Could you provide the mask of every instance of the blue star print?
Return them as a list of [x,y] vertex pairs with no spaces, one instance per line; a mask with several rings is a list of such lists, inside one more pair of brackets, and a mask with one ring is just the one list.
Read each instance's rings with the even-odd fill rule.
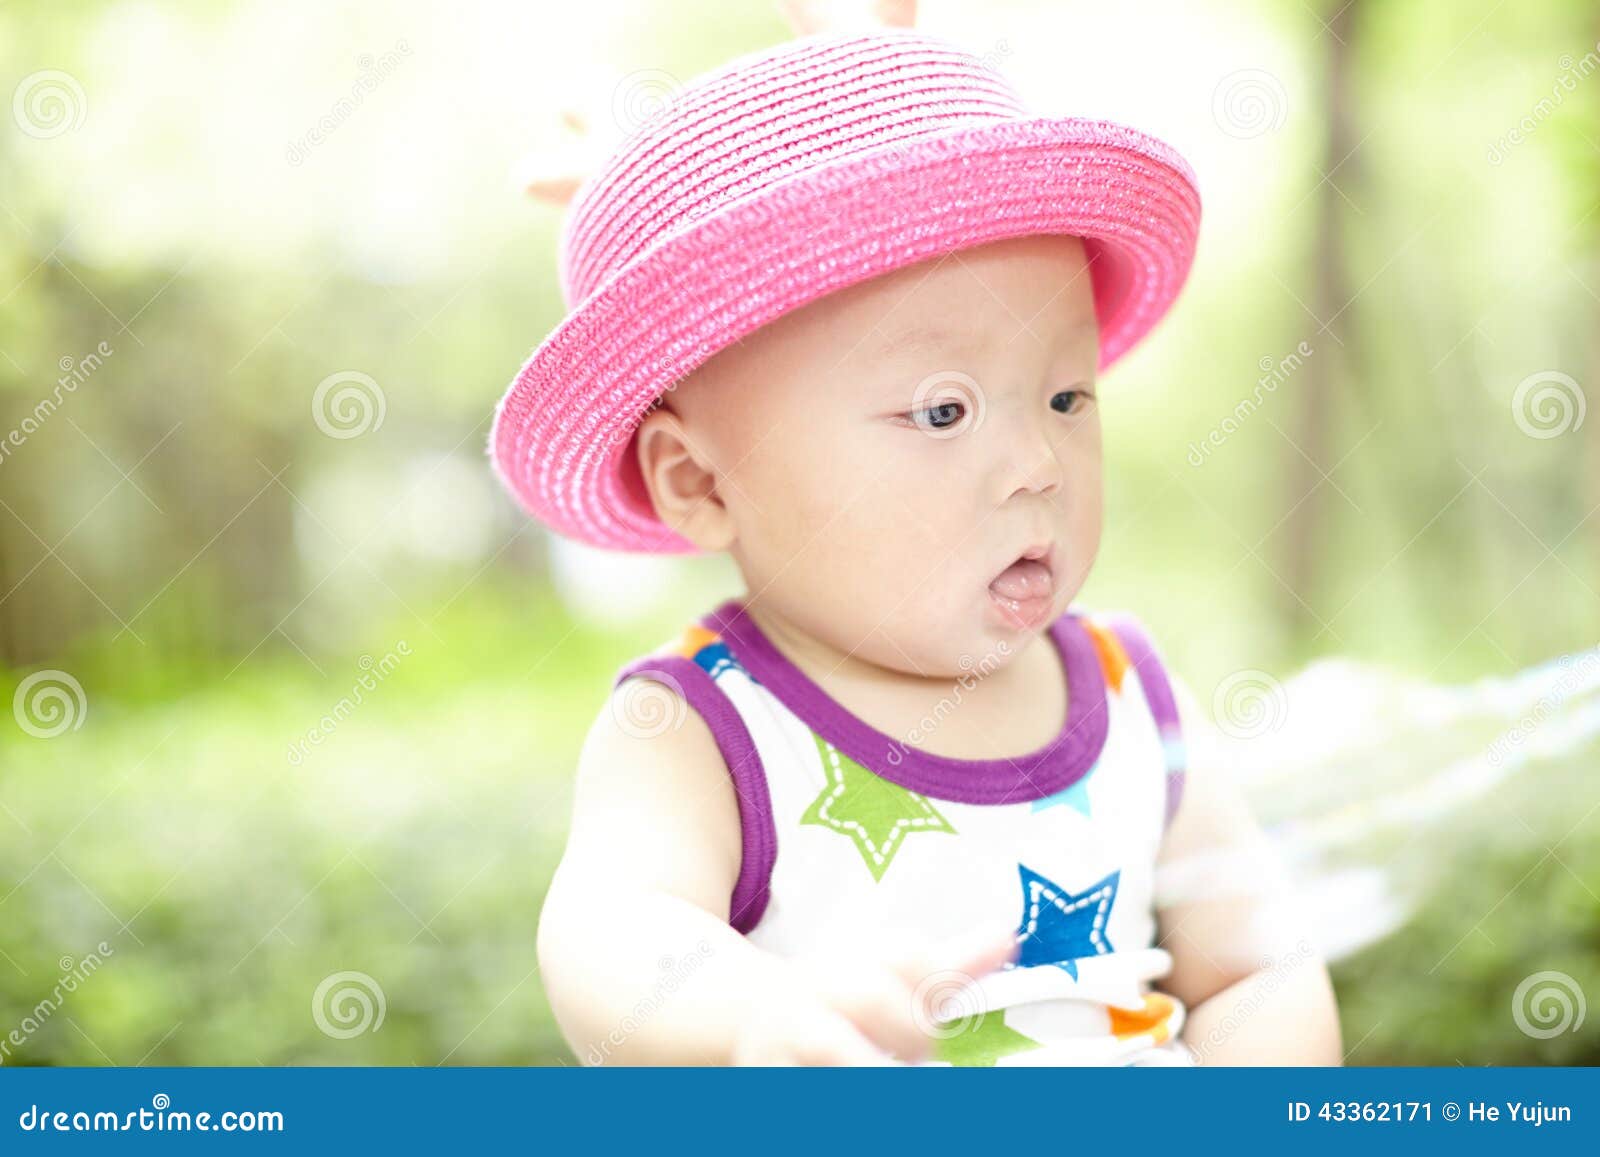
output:
[[725,643],[717,642],[700,648],[693,657],[694,661],[703,669],[714,678],[726,668],[735,665],[730,652]]
[[1018,936],[1020,947],[1018,965],[1024,967],[1051,964],[1061,967],[1077,980],[1077,958],[1110,953],[1112,947],[1106,935],[1106,923],[1117,892],[1120,871],[1111,873],[1081,893],[1071,893],[1047,878],[1019,864],[1023,898],[1023,911]]

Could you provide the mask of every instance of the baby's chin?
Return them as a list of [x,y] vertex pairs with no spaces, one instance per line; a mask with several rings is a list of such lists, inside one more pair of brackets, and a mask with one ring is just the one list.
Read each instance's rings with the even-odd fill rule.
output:
[[902,675],[951,682],[991,674],[1010,664],[1033,643],[1048,634],[1051,618],[1037,626],[1016,626],[994,619],[984,607],[960,616],[930,616],[920,628],[915,622],[898,621],[874,631],[868,645],[858,648],[855,657]]

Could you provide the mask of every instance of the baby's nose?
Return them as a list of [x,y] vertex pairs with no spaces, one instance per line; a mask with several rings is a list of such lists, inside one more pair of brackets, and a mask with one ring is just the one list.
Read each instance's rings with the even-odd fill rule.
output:
[[1051,495],[1059,490],[1064,480],[1056,445],[1051,441],[1049,432],[1039,423],[1019,420],[1014,431],[1000,441],[1002,464],[999,472],[1000,482],[998,498],[1005,500],[1019,493],[1035,493]]

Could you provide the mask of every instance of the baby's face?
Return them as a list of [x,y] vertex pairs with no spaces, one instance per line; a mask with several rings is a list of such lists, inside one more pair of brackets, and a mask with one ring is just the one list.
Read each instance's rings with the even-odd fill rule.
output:
[[843,654],[907,673],[955,677],[982,661],[1001,662],[1064,610],[1084,581],[1099,546],[1102,512],[1101,431],[1095,396],[1098,337],[1085,251],[1076,237],[1031,237],[999,242],[907,268],[839,292],[781,319],[714,358],[672,392],[666,404],[716,476],[710,535],[733,554],[759,607]]

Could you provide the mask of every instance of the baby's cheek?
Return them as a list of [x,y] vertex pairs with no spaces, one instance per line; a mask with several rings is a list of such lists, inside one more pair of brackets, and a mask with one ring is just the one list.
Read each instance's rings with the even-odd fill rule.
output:
[[747,507],[739,532],[748,564],[757,572],[746,576],[753,582],[810,597],[812,590],[827,592],[847,585],[853,568],[852,552],[856,540],[850,517],[868,500],[841,486],[842,480],[821,472],[765,477],[759,485],[747,484],[743,506]]
[[1094,472],[1080,471],[1077,477],[1070,481],[1061,504],[1060,541],[1063,548],[1063,560],[1070,573],[1063,578],[1077,586],[1084,582],[1098,552],[1104,525],[1103,492],[1100,475],[1097,468]]

